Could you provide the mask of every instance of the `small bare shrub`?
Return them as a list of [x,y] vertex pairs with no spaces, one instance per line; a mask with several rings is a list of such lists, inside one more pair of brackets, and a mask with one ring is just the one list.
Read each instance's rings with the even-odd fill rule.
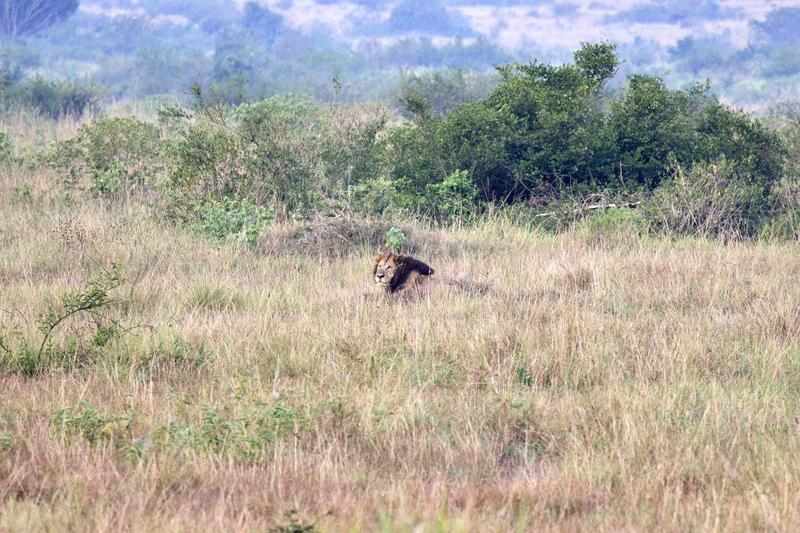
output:
[[767,186],[749,176],[740,176],[728,162],[722,160],[715,164],[697,164],[688,171],[678,164],[674,167],[673,178],[655,190],[650,200],[642,207],[645,217],[654,231],[680,235],[730,238],[755,236],[773,210],[774,204]]
[[[87,282],[85,288],[66,292],[58,300],[50,302],[37,318],[37,328],[41,335],[41,339],[32,339],[26,336],[19,327],[0,327],[0,370],[19,371],[26,375],[34,375],[55,368],[74,368],[82,365],[95,348],[101,348],[114,338],[126,331],[111,311],[120,303],[111,293],[125,282],[120,263],[116,262],[93,279]],[[67,321],[82,321],[83,327],[69,332],[60,344],[52,343],[56,333]],[[88,339],[78,333],[86,329],[91,331]]]

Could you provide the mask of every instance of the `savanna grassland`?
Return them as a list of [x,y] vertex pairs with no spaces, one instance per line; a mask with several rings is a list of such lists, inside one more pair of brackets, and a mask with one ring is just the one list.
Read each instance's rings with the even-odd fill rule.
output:
[[[215,241],[184,226],[166,223],[147,200],[66,195],[55,169],[6,167],[0,183],[0,304],[3,350],[0,372],[0,531],[115,530],[431,531],[630,530],[797,530],[800,525],[800,262],[797,242],[734,242],[649,236],[626,230],[601,231],[586,222],[558,235],[532,229],[499,215],[473,224],[438,227],[394,220],[408,235],[407,247],[445,276],[464,274],[490,287],[485,293],[438,286],[414,299],[385,298],[371,291],[370,260],[387,221],[354,219],[359,231],[330,230],[324,238],[337,246],[304,246],[301,223],[276,222],[253,244]],[[74,135],[74,124],[27,131],[26,143]],[[53,326],[60,311],[76,311]]]

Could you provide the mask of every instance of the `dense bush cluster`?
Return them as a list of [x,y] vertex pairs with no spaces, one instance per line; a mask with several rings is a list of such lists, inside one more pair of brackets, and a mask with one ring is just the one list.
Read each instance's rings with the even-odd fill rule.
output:
[[[193,109],[163,108],[160,127],[133,119],[103,119],[85,125],[74,139],[59,144],[52,159],[74,186],[81,175],[90,177],[85,187],[100,196],[119,196],[135,189],[157,194],[167,214],[217,238],[253,242],[273,219],[345,212],[369,215],[415,215],[446,223],[470,218],[489,205],[523,206],[535,212],[551,213],[590,195],[639,206],[649,228],[687,234],[756,236],[780,214],[789,221],[796,208],[794,178],[783,171],[796,171],[797,120],[778,133],[755,119],[720,102],[704,84],[685,90],[670,90],[657,76],[631,75],[624,91],[616,94],[605,86],[617,69],[618,60],[611,44],[585,45],[575,53],[574,63],[558,66],[537,63],[500,66],[500,83],[483,98],[472,97],[459,104],[448,104],[423,84],[410,84],[403,101],[409,121],[394,124],[387,109],[371,105],[320,104],[290,95],[232,106],[205,96],[197,87]],[[573,219],[585,214],[580,208],[567,210]]]
[[623,96],[615,97],[604,91],[606,81],[616,72],[617,60],[610,45],[586,46],[575,54],[575,64],[559,66],[537,64],[502,66],[502,81],[484,100],[460,106],[442,119],[432,117],[423,106],[416,106],[417,120],[393,133],[394,178],[409,179],[413,189],[441,180],[456,170],[467,170],[486,201],[519,201],[570,190],[591,191],[600,188],[626,192],[657,188],[675,163],[688,166],[726,158],[741,176],[765,186],[781,176],[782,154],[778,136],[751,118],[720,103],[703,85],[685,91],[669,90],[658,77],[633,75]]
[[26,108],[34,111],[41,115],[55,119],[71,114],[79,116],[96,108],[98,101],[98,92],[95,88],[71,81],[57,81],[47,80],[39,76],[27,79],[23,78],[21,72],[6,68],[0,68],[0,112],[6,112],[13,109]]

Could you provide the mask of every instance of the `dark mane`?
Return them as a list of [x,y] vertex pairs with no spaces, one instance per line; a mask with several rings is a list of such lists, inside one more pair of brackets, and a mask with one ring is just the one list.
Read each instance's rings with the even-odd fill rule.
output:
[[393,292],[402,287],[408,280],[411,275],[415,273],[426,276],[434,274],[434,269],[425,263],[413,257],[400,255],[396,259],[398,266],[397,271],[393,279],[390,287]]

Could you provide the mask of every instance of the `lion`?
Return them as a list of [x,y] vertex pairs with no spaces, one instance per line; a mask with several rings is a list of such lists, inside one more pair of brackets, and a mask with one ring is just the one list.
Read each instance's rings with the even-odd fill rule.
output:
[[373,259],[373,273],[375,284],[387,293],[394,293],[418,286],[430,278],[436,272],[429,265],[415,258],[384,251],[375,255]]

